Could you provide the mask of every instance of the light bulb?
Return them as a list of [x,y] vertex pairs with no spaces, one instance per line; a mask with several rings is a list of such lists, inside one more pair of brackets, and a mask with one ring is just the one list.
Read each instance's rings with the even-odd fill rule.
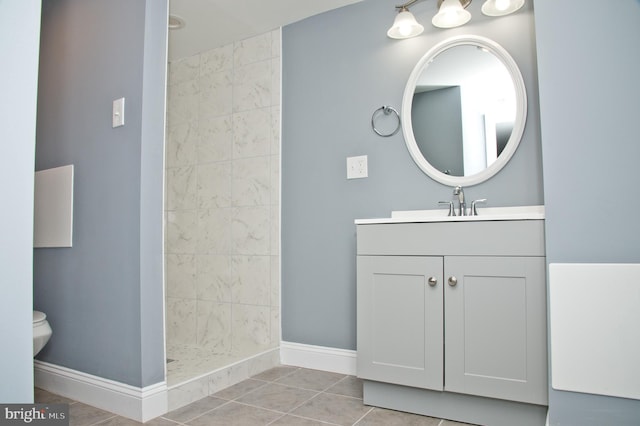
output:
[[510,0],[496,0],[495,2],[495,6],[497,10],[502,11],[504,11],[508,9],[510,5]]
[[481,9],[483,14],[490,16],[502,16],[507,15],[513,13],[523,7],[525,0],[486,0]]
[[443,14],[443,19],[448,22],[451,22],[455,20],[457,16],[457,15],[456,11],[452,10],[446,10]]
[[405,23],[402,23],[398,28],[398,32],[401,36],[405,37],[411,34],[411,26]]

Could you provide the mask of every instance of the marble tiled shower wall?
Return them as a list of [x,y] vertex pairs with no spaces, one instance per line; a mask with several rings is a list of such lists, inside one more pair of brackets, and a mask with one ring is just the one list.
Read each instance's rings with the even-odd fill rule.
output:
[[280,345],[279,213],[280,132],[280,29],[268,33],[170,63],[168,83],[166,170],[166,225],[167,345],[169,358],[173,349],[188,347],[203,353],[229,354],[244,357]]

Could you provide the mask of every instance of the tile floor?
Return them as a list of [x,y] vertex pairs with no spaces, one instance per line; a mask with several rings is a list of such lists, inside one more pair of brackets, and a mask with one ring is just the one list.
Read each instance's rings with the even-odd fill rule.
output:
[[[356,377],[328,372],[294,367],[279,366],[262,373],[210,396],[145,423],[150,426],[174,426],[178,425],[197,426],[260,426],[264,425],[283,426],[320,426],[325,425],[368,426],[462,426],[462,423],[365,406],[362,401],[362,384]],[[70,426],[131,426],[141,424],[114,414],[35,388],[35,403],[70,403]]]

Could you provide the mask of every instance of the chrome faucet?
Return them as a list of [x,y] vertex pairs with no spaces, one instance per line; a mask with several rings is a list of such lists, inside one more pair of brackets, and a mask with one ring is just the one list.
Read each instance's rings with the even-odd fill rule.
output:
[[469,215],[472,216],[478,216],[478,212],[477,209],[476,204],[481,203],[486,203],[487,199],[480,199],[472,201],[470,210]]
[[461,186],[457,186],[454,188],[453,195],[454,195],[458,197],[459,207],[459,211],[458,215],[461,216],[466,216],[467,214],[466,209],[466,205],[463,188]]

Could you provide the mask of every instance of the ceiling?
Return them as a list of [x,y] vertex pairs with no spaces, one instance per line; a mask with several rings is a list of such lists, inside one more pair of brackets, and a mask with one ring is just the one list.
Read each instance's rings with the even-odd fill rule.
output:
[[201,0],[170,0],[170,14],[180,18],[186,23],[182,29],[169,31],[169,61],[194,55],[236,41],[246,39],[323,12],[361,1],[360,0]]

